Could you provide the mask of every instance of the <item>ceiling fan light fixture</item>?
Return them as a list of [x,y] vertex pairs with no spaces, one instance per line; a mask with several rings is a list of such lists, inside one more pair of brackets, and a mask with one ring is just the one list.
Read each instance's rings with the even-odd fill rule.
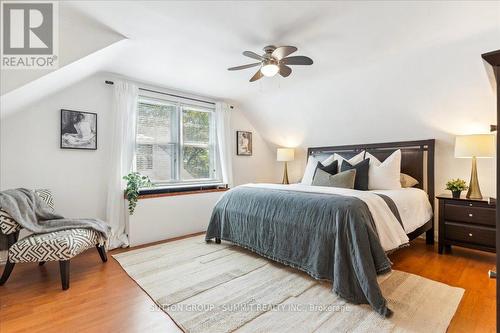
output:
[[276,64],[272,62],[267,62],[269,63],[264,63],[261,69],[262,74],[267,77],[272,77],[278,73],[279,72],[279,68]]
[[278,47],[270,45],[265,47],[263,56],[251,51],[244,51],[242,55],[254,59],[259,60],[259,62],[228,68],[229,71],[241,70],[253,67],[259,66],[259,70],[250,78],[249,82],[254,82],[264,77],[273,77],[277,74],[285,78],[290,76],[292,69],[288,66],[295,65],[312,65],[314,61],[310,58],[305,56],[289,56],[297,51],[297,47],[291,46],[282,46]]

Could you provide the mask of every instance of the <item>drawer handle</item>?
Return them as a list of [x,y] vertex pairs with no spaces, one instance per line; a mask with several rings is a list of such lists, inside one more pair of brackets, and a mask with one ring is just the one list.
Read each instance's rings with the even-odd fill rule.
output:
[[469,206],[472,207],[474,205],[471,203],[469,203]]
[[472,233],[467,234],[470,236],[468,237],[472,237],[473,236]]
[[473,217],[473,214],[471,213],[468,214],[469,217]]

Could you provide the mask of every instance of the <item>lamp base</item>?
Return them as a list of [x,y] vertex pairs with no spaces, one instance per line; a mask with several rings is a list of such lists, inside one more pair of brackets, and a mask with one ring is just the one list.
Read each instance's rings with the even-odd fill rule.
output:
[[470,182],[468,191],[466,197],[470,199],[481,199],[483,198],[480,190],[478,179],[477,170],[477,164],[476,157],[472,157],[472,165]]
[[282,182],[282,184],[289,184],[288,174],[287,169],[287,162],[284,162],[284,172]]

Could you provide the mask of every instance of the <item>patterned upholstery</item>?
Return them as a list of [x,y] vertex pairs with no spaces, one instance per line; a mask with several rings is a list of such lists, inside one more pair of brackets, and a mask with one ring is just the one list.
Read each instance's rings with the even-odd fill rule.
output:
[[96,231],[89,229],[69,229],[66,230],[42,234],[37,234],[26,237],[15,243],[9,250],[9,261],[14,263],[27,262],[54,261],[68,260],[89,248],[93,247],[101,241],[100,236]]
[[[34,234],[26,237],[18,241],[9,248],[8,258],[11,263],[68,260],[89,248],[99,244],[103,245],[103,240],[100,234],[94,230],[80,228],[82,229],[71,229],[41,234]],[[7,235],[18,231],[23,228],[6,212],[0,209],[0,231]],[[49,189],[39,189],[34,191],[47,205],[54,212],[54,204],[53,197]]]
[[[70,260],[77,255],[90,248],[96,246],[100,257],[103,263],[107,261],[106,251],[104,245],[104,240],[100,233],[91,229],[80,228],[76,229],[69,229],[38,234],[32,234],[18,241],[19,231],[22,227],[6,212],[2,211],[0,206],[0,232],[11,235],[7,237],[8,245],[8,259],[5,264],[2,275],[0,277],[0,285],[4,285],[8,279],[16,263],[23,263],[38,262],[41,267],[46,261],[59,261],[62,289],[67,291],[70,281]],[[52,194],[47,190],[35,190],[35,193],[46,203],[48,207],[54,211],[54,205]]]
[[[0,231],[6,235],[14,233],[22,229],[22,227],[5,211],[0,209]],[[36,189],[35,192],[47,205],[54,212],[54,203],[52,194],[50,190],[46,189]]]
[[0,230],[3,234],[8,235],[14,233],[18,231],[23,228],[8,214],[8,213],[0,209]]

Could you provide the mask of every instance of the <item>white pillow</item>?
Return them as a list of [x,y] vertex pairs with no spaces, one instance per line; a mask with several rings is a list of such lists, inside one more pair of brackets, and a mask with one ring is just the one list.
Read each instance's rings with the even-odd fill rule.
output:
[[[315,173],[318,162],[321,162],[324,166],[328,166],[336,160],[338,160],[339,170],[344,159],[343,157],[336,153],[323,160],[322,161],[313,156],[308,157],[308,162],[305,169],[301,184],[308,185],[312,185],[313,178]],[[347,161],[353,165],[358,163],[362,161],[364,156],[364,150],[358,154]]]
[[384,190],[401,189],[400,175],[401,171],[401,150],[397,150],[389,156],[384,162],[380,162],[376,157],[367,152],[365,157],[370,159],[370,163],[368,175],[368,190]]
[[317,166],[318,160],[315,156],[309,156],[307,164],[304,173],[301,183],[302,184],[307,185],[311,185],[313,180],[314,174]]
[[334,159],[335,160],[338,160],[339,167],[339,171],[340,170],[343,160],[345,160],[351,164],[352,165],[358,164],[360,162],[364,160],[365,151],[362,151],[353,157],[349,159],[346,159],[344,158],[340,155],[336,153],[334,153],[332,163]]

